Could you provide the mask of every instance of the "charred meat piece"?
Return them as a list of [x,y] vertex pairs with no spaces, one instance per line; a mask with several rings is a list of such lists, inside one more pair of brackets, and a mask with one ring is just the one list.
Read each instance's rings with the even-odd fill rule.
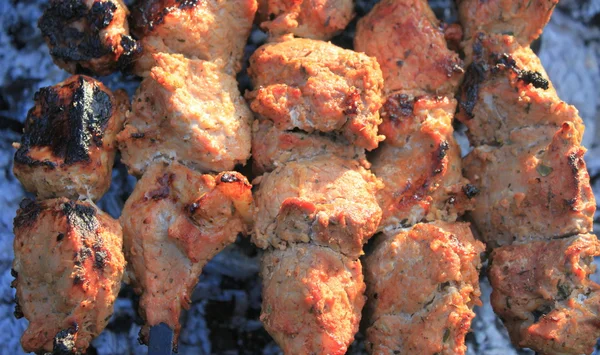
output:
[[354,16],[354,4],[353,0],[258,0],[258,18],[261,28],[267,31],[274,36],[284,35],[290,33],[297,37],[326,40],[341,32],[347,26]]
[[257,179],[259,188],[255,195],[256,205],[253,240],[256,245],[262,248],[272,247],[283,249],[290,244],[311,242],[318,245],[327,246],[335,251],[355,259],[361,255],[363,245],[374,233],[381,218],[381,210],[376,201],[375,194],[381,187],[381,183],[369,172],[354,161],[341,159],[334,156],[321,156],[314,159],[289,162],[285,165]]
[[131,174],[140,176],[153,160],[177,161],[206,172],[218,172],[233,169],[236,164],[245,164],[250,155],[251,126],[252,114],[238,90],[235,78],[220,71],[215,64],[200,60],[189,60],[180,55],[159,54],[155,55],[157,66],[152,69],[150,76],[144,79],[133,99],[132,111],[129,115],[124,129],[118,136],[119,146],[122,152],[124,162],[128,167]]
[[459,93],[459,102],[458,119],[468,127],[468,135],[472,145],[500,145],[508,141],[511,133],[514,129],[544,125],[551,125],[558,128],[565,122],[572,122],[579,135],[583,135],[584,129],[583,122],[575,108],[560,99],[548,78],[539,59],[530,48],[520,46],[513,37],[505,35],[482,35],[477,38],[472,50],[473,62],[468,68]]
[[152,67],[156,65],[155,53],[162,53],[181,54],[190,59],[199,59],[213,62],[220,69],[233,76],[241,70],[244,47],[251,30],[252,25],[257,8],[256,0],[138,0],[132,8],[132,32],[139,38],[143,48],[142,56],[136,60],[134,70],[136,74],[144,77],[149,75]]
[[541,35],[542,30],[549,20],[556,5],[558,4],[559,0],[488,0],[484,1],[478,0],[457,0],[459,14],[459,18],[464,27],[465,33],[465,38],[467,41],[473,38],[480,32],[491,34],[507,34],[513,36],[522,45],[526,47]]
[[361,311],[365,301],[364,292],[365,288],[360,260],[347,257],[328,248],[311,244],[295,244],[284,250],[270,250],[265,252],[262,262],[263,298],[261,320],[267,330],[275,339],[285,354],[345,354],[348,347],[353,340],[361,318]]
[[379,237],[373,252],[364,261],[368,300],[367,311],[368,318],[367,339],[367,350],[374,354],[462,354],[466,353],[465,338],[474,317],[473,306],[480,304],[478,274],[481,263],[480,255],[484,250],[483,244],[475,240],[467,223],[448,223],[440,221],[426,224],[420,223],[395,235]]
[[594,257],[600,256],[600,244],[594,234],[582,234],[558,240],[533,242],[528,244],[506,246],[493,250],[488,277],[493,287],[491,302],[496,313],[503,319],[513,342],[516,346],[529,348],[542,354],[589,354],[593,352],[596,340],[600,335],[600,285],[590,280],[590,275],[595,272]]
[[76,75],[54,86],[42,88],[34,96],[35,105],[28,113],[21,142],[14,145],[17,149],[14,159],[14,173],[27,190],[37,195],[41,199],[64,197],[76,199],[82,196],[97,200],[109,189],[116,150],[116,135],[121,130],[126,113],[129,108],[129,100],[126,93],[120,90],[113,93],[100,82],[90,77],[80,75]]
[[483,240],[491,247],[510,244],[515,241],[522,242],[560,237],[573,234],[591,232],[593,225],[593,218],[596,206],[595,199],[589,181],[589,177],[583,157],[586,149],[579,145],[579,133],[571,122],[566,122],[557,130],[551,126],[524,128],[513,131],[506,143],[502,147],[478,146],[465,158],[464,165],[465,173],[475,186],[484,191],[476,199],[472,218]]
[[118,69],[125,69],[139,52],[139,46],[129,35],[127,19],[129,12],[122,0],[51,0],[39,21],[38,26],[49,48],[54,61],[61,68],[73,74],[86,73],[97,75],[107,75]]
[[389,232],[395,229],[409,226],[424,220],[429,221],[437,220],[454,221],[467,210],[472,209],[472,198],[476,191],[467,194],[468,180],[462,177],[460,148],[455,141],[453,135],[452,121],[456,105],[456,100],[439,97],[422,97],[414,98],[407,95],[397,94],[389,97],[381,111],[383,123],[379,130],[388,138],[371,158],[373,173],[385,183],[384,188],[378,192],[378,199],[383,215],[379,229]]
[[249,74],[256,89],[246,95],[252,109],[260,119],[268,119],[274,122],[277,129],[284,130],[300,129],[308,133],[317,132],[342,134],[352,144],[369,150],[374,149],[383,138],[377,134],[377,127],[381,122],[378,111],[382,104],[381,93],[383,82],[379,66],[375,60],[365,55],[340,48],[330,43],[307,39],[290,39],[285,41],[267,44],[259,48],[250,59]]
[[25,318],[30,322],[21,339],[24,352],[85,353],[92,339],[102,332],[111,316],[120,287],[125,265],[122,249],[122,231],[118,222],[97,208],[92,202],[69,200],[64,198],[39,201],[23,200],[14,222],[14,248],[13,275],[16,279],[11,285],[16,288],[16,305],[15,316]]
[[376,58],[380,65],[383,73],[386,94],[397,91],[401,91],[415,95],[429,94],[434,95],[453,95],[463,73],[462,64],[458,54],[448,49],[442,28],[426,0],[381,0],[370,12],[358,22],[354,44],[355,50]]
[[244,176],[236,172],[223,172],[217,175],[203,175],[177,163],[158,162],[150,167],[139,181],[125,205],[120,221],[123,226],[125,254],[129,262],[127,274],[136,291],[140,296],[140,312],[146,323],[140,333],[140,339],[147,344],[149,328],[162,322],[170,326],[175,332],[175,345],[180,328],[179,317],[182,310],[189,307],[191,295],[205,264],[215,255],[235,240],[238,233],[248,232],[252,214],[252,201],[251,186]]
[[271,120],[255,120],[253,125],[252,140],[253,171],[258,175],[272,171],[288,162],[306,159],[313,159],[320,156],[334,156],[349,160],[356,160],[367,169],[370,165],[366,160],[364,148],[360,148],[349,144],[344,138],[333,135],[319,134],[310,134],[297,130],[283,131],[276,128]]

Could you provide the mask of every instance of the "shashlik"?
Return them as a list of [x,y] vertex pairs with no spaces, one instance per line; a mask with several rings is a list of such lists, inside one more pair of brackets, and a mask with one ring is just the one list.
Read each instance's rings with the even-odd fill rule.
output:
[[560,100],[536,56],[528,46],[540,33],[557,1],[492,1],[488,3],[460,1],[459,13],[466,28],[466,36],[463,44],[470,64],[461,90],[459,118],[469,129],[469,137],[474,149],[464,161],[465,174],[482,190],[471,216],[481,236],[493,249],[489,267],[489,276],[493,289],[491,298],[493,308],[504,321],[514,344],[545,354],[570,354],[591,353],[600,334],[600,317],[597,298],[600,286],[588,278],[594,270],[593,257],[600,255],[599,242],[592,233],[595,204],[583,156],[586,150],[580,145],[584,127],[576,109]]
[[134,32],[139,36],[144,49],[134,69],[137,74],[145,77],[137,91],[123,130],[117,138],[123,159],[130,173],[141,178],[127,201],[120,219],[124,229],[125,253],[129,262],[127,275],[136,292],[141,295],[139,307],[145,324],[140,333],[140,341],[149,343],[150,327],[164,323],[174,331],[173,345],[176,350],[180,326],[179,318],[183,309],[187,309],[191,301],[191,294],[206,263],[225,247],[234,242],[239,234],[247,234],[250,230],[253,203],[251,186],[242,174],[229,170],[245,163],[250,156],[252,114],[237,87],[235,73],[240,70],[243,50],[256,10],[255,0],[229,1],[149,1],[141,0],[134,13]]
[[[263,279],[263,300],[261,321],[286,354],[314,353],[319,354],[344,354],[357,332],[365,299],[360,257],[363,245],[376,230],[381,214],[375,195],[381,184],[365,167],[364,148],[373,149],[383,137],[377,135],[377,126],[380,122],[378,112],[381,102],[382,76],[376,61],[364,55],[315,40],[288,38],[284,41],[269,43],[258,49],[250,59],[249,71],[255,90],[246,95],[256,116],[254,138],[259,171],[265,173],[254,181],[256,186],[253,240],[256,245],[266,249],[261,264],[261,275]],[[256,142],[264,130],[280,131],[274,138]],[[341,141],[354,146],[338,156]],[[287,144],[286,139],[300,140],[298,147]],[[309,147],[309,143],[319,143],[314,147]]]
[[372,353],[459,354],[466,353],[465,338],[475,313],[471,309],[479,303],[478,271],[481,264],[479,256],[485,246],[474,239],[468,223],[455,221],[466,211],[472,209],[472,199],[478,192],[462,175],[460,149],[453,136],[452,120],[457,104],[451,97],[459,84],[463,71],[458,54],[448,48],[443,29],[425,0],[383,0],[358,22],[355,49],[377,58],[382,68],[386,98],[381,111],[383,122],[380,132],[387,138],[371,157],[372,171],[385,185],[377,196],[384,215],[378,230],[385,232],[376,238],[372,253],[364,261],[367,290],[367,350]]

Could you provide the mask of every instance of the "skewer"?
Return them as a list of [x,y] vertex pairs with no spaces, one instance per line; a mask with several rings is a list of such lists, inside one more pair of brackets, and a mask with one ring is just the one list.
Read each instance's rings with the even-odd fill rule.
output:
[[173,344],[174,332],[166,323],[161,323],[157,325],[150,328],[148,348],[148,355],[173,355]]

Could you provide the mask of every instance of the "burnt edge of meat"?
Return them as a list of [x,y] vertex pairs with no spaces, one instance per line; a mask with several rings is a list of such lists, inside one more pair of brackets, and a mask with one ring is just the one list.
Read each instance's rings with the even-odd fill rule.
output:
[[36,220],[40,213],[42,209],[40,205],[36,201],[26,198],[20,202],[19,209],[16,216],[14,220],[14,229],[19,228],[23,226],[30,226]]
[[479,90],[480,86],[484,81],[486,77],[487,67],[485,63],[474,61],[467,69],[462,83],[459,89],[459,95],[458,99],[459,103],[459,107],[463,109],[469,118],[473,118],[474,116],[473,112],[479,96]]
[[59,331],[54,338],[53,343],[53,355],[69,355],[76,354],[75,341],[75,335],[78,331],[78,324],[74,323],[72,327]]
[[123,50],[117,61],[117,68],[122,71],[125,72],[129,71],[134,61],[142,52],[142,47],[140,43],[136,41],[130,36],[125,36],[125,35],[121,37],[120,44]]
[[165,173],[160,177],[156,178],[156,182],[158,186],[156,189],[149,191],[144,197],[145,202],[149,199],[155,200],[155,201],[164,199],[168,197],[170,193],[170,186],[174,180],[176,174],[170,173]]
[[434,164],[433,175],[436,175],[444,171],[446,165],[444,159],[447,155],[447,151],[449,150],[449,146],[448,142],[444,140],[439,145],[437,150],[433,153],[434,155]]
[[345,107],[343,111],[344,115],[356,115],[359,111],[359,105],[361,101],[361,97],[360,92],[357,88],[353,88],[353,89],[346,97],[344,101],[344,105]]
[[33,167],[44,166],[55,168],[55,164],[47,160],[42,161],[31,158],[28,154],[32,147],[49,147],[54,155],[63,159],[65,164],[69,165],[80,162],[90,162],[89,151],[92,144],[98,147],[102,146],[103,136],[109,120],[113,113],[112,95],[102,90],[96,83],[94,79],[80,75],[72,79],[68,84],[42,88],[34,96],[35,106],[29,110],[25,124],[24,134],[21,139],[21,145],[15,154],[15,162]]
[[541,73],[534,71],[526,70],[518,68],[515,60],[508,54],[504,53],[500,55],[496,55],[496,66],[492,69],[495,71],[502,69],[509,69],[516,73],[519,81],[522,81],[526,84],[530,84],[539,89],[547,90],[549,87],[549,81],[543,77]]
[[67,225],[84,237],[95,235],[99,227],[99,223],[96,214],[96,209],[91,206],[82,204],[75,201],[70,201],[63,204],[63,212],[67,218]]
[[381,110],[381,117],[384,119],[388,119],[392,121],[396,121],[403,117],[410,117],[413,113],[415,99],[405,94],[395,94],[389,96],[384,103]]
[[532,85],[536,88],[540,88],[546,91],[549,87],[549,81],[543,78],[543,76],[538,72],[526,70],[522,70],[518,75],[518,79],[528,84]]
[[[45,11],[38,22],[38,26],[42,34],[50,45],[50,52],[53,57],[69,62],[87,61],[111,54],[117,49],[114,44],[104,43],[100,37],[100,32],[110,25],[118,8],[112,1],[95,1],[89,10],[82,0],[53,0]],[[83,25],[85,31],[81,31],[74,26],[75,22]]]
[[155,27],[163,23],[166,16],[171,12],[176,9],[184,10],[193,8],[198,4],[199,0],[138,0],[135,5],[131,7],[131,14],[128,22],[131,24],[131,30],[137,38],[141,38],[145,35],[154,30]]
[[221,176],[220,181],[224,183],[229,183],[238,182],[240,181],[238,177],[235,174],[225,173]]

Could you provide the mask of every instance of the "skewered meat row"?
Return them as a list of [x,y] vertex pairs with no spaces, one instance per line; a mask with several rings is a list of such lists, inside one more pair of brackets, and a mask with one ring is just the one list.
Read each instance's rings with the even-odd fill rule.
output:
[[48,7],[39,20],[38,25],[44,38],[47,43],[54,61],[58,66],[72,74],[83,73],[89,73],[97,75],[107,75],[118,69],[126,69],[140,51],[138,44],[129,34],[127,19],[129,12],[122,0],[51,0]]
[[30,324],[20,340],[25,351],[85,352],[92,339],[104,329],[113,311],[113,305],[119,291],[125,264],[122,248],[122,232],[119,223],[97,208],[90,199],[100,199],[110,185],[112,168],[116,150],[115,138],[122,125],[129,104],[124,92],[113,93],[98,81],[89,77],[76,75],[54,86],[40,89],[35,96],[35,104],[28,114],[21,143],[16,145],[14,172],[28,191],[37,195],[38,201],[24,199],[14,221],[14,248],[13,275],[16,279],[12,285],[16,290],[16,305],[15,316],[28,318]]
[[179,318],[182,310],[189,307],[192,293],[204,266],[212,257],[234,241],[239,234],[247,234],[250,230],[253,207],[251,186],[244,176],[230,170],[239,164],[245,164],[250,155],[250,141],[252,114],[237,88],[237,82],[232,75],[240,69],[240,61],[256,8],[256,1],[140,1],[136,10],[134,30],[140,37],[144,48],[142,56],[136,64],[136,72],[145,77],[133,98],[132,110],[128,114],[124,129],[117,138],[124,162],[131,174],[141,177],[127,201],[120,219],[123,226],[125,253],[129,262],[127,277],[140,297],[140,313],[146,322],[140,332],[140,340],[147,344],[150,327],[164,323],[174,330],[174,346],[176,350],[180,327]]
[[265,327],[286,354],[344,354],[357,332],[365,299],[363,278],[360,260],[363,245],[374,233],[382,215],[375,196],[381,184],[365,167],[364,148],[374,149],[382,138],[377,134],[382,76],[376,61],[364,55],[315,40],[288,38],[281,42],[269,43],[258,49],[250,59],[249,73],[255,89],[246,95],[255,114],[253,151],[256,172],[265,173],[253,181],[256,185],[253,242],[266,250],[261,263],[261,275],[263,279],[263,301],[261,317]]
[[180,54],[189,59],[199,59],[212,62],[221,70],[230,75],[234,75],[241,70],[245,44],[250,33],[257,6],[256,0],[209,0],[205,1],[191,0],[138,0],[136,4],[132,9],[132,32],[138,37],[143,48],[143,53],[136,61],[134,68],[136,74],[143,77],[147,76],[156,64],[154,55],[158,53]]
[[485,247],[473,237],[468,223],[455,221],[466,211],[473,208],[473,198],[477,191],[462,175],[460,149],[454,139],[452,122],[457,102],[451,98],[460,81],[463,70],[457,54],[448,48],[442,28],[425,0],[383,0],[376,5],[369,14],[359,21],[355,41],[356,50],[375,56],[381,65],[384,78],[386,99],[381,111],[383,121],[379,131],[387,137],[372,157],[372,170],[386,185],[377,195],[384,214],[378,230],[385,232],[377,237],[372,253],[365,260],[365,280],[367,284],[367,350],[371,353],[465,354],[465,336],[475,315],[472,308],[479,303],[478,271],[481,265],[479,255]]
[[28,352],[76,353],[85,351],[93,338],[105,328],[113,311],[113,306],[119,292],[125,265],[122,249],[122,232],[119,223],[100,210],[90,201],[78,201],[62,198],[41,201],[23,200],[14,222],[14,248],[13,275],[15,279],[12,286],[16,288],[16,303],[15,316],[28,318],[29,324],[21,339],[22,348]]
[[100,82],[90,77],[77,74],[54,86],[40,89],[34,96],[35,106],[29,110],[20,144],[15,144],[14,173],[27,190],[35,194],[42,199],[61,197],[75,199],[87,197],[97,201],[110,187],[113,164],[116,152],[116,135],[122,128],[126,113],[129,108],[129,101],[125,92],[120,90],[113,93]]
[[[474,149],[464,161],[466,175],[482,189],[471,217],[481,236],[494,249],[490,260],[489,277],[493,288],[492,305],[497,314],[501,316],[515,345],[530,348],[543,354],[570,354],[591,353],[600,334],[600,316],[597,298],[600,286],[588,278],[594,272],[593,257],[600,255],[600,243],[592,233],[595,204],[583,156],[586,149],[580,146],[584,128],[576,109],[560,100],[536,56],[528,46],[541,32],[556,1],[539,1],[534,5],[550,10],[533,13],[522,1],[493,1],[483,3],[465,0],[459,3],[459,12],[466,27],[465,52],[470,62],[460,96],[459,118],[469,129],[469,137]],[[498,20],[498,16],[471,18],[477,14],[488,14],[502,8],[499,19],[514,19],[505,23]],[[519,24],[523,17],[528,17],[528,24]]]
[[[180,164],[177,160],[211,171],[223,170],[222,166],[245,162],[250,152],[250,113],[237,90],[235,79],[221,72],[225,65],[215,58],[215,63],[169,55],[150,47],[143,52],[159,65],[138,92],[135,110],[127,113],[129,122],[139,122],[139,128],[119,140],[139,139],[153,148],[141,147],[139,153],[125,146],[125,157],[131,171],[140,175],[147,167],[150,172],[139,182],[120,220],[125,227],[126,254],[131,263],[128,276],[142,296],[141,309],[148,323],[141,331],[142,340],[147,341],[149,326],[164,322],[178,332],[180,311],[189,305],[191,291],[204,264],[215,254],[248,230],[252,208],[251,184],[237,172],[224,172],[216,176],[200,174]],[[23,348],[38,351],[62,351],[85,352],[92,338],[101,332],[107,323],[119,288],[124,266],[120,225],[104,214],[98,223],[93,214],[102,214],[90,202],[61,199],[67,219],[73,218],[66,208],[70,205],[80,215],[74,222],[77,234],[57,232],[57,242],[64,239],[69,247],[76,252],[74,266],[57,264],[52,255],[43,255],[48,248],[39,248],[39,261],[48,256],[49,263],[22,273],[15,285],[20,298],[17,310],[32,321],[23,338]],[[43,89],[36,97],[36,107],[30,111],[22,144],[18,145],[15,173],[39,195],[100,198],[109,186],[117,135],[123,124],[129,104],[122,93],[114,95],[100,83],[88,77],[78,76],[51,88]],[[84,38],[78,48],[82,51],[99,36],[117,35],[128,28],[123,16],[112,22],[113,16],[127,15],[124,6],[115,8],[111,2],[93,4],[66,1],[54,3],[39,24],[58,26],[58,20],[69,21],[81,33],[67,29],[67,34]],[[21,230],[21,224],[36,219],[45,203],[52,207],[53,200],[25,203],[28,208],[15,219],[15,271],[20,271],[27,240],[47,235],[32,228]],[[39,281],[36,271],[48,282],[54,273],[64,274],[41,295],[59,292],[65,305],[59,304],[58,309],[66,315],[47,308],[51,301],[32,296]],[[58,64],[105,74],[113,70],[115,58],[106,56],[99,62],[79,62],[80,57],[69,57]],[[119,271],[93,278],[87,260],[98,269],[111,260],[110,252],[121,262]],[[197,149],[189,154],[182,144],[165,147],[164,136],[176,140],[200,142]],[[63,226],[63,217],[57,212],[42,219],[44,227],[52,223]],[[165,119],[149,131],[147,126],[152,123],[150,109]],[[73,18],[71,10],[81,12],[88,4],[92,8],[86,18]],[[239,142],[226,138],[239,130],[243,137]],[[83,291],[61,292],[61,288],[79,286]],[[168,33],[163,20],[152,23]],[[250,27],[256,3],[248,2],[252,13],[248,23]],[[211,9],[216,14],[224,15],[220,5]],[[171,287],[175,276],[180,288]],[[156,155],[160,158],[149,168],[150,162]],[[224,112],[229,120],[218,121]],[[211,51],[220,49],[212,42]],[[195,102],[199,109],[185,103]],[[64,283],[72,278],[73,286]],[[164,306],[156,309],[155,301]],[[27,174],[35,173],[33,181]],[[175,271],[171,265],[182,266]],[[190,117],[176,121],[176,117]],[[97,32],[102,28],[109,32]]]

